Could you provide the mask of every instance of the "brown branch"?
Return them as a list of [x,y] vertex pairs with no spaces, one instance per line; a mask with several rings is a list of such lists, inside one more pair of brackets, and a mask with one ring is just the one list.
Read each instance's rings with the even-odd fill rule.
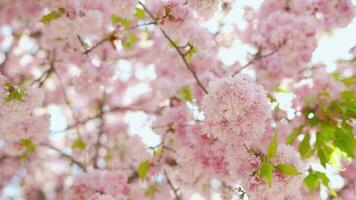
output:
[[[78,126],[84,125],[90,121],[98,119],[100,117],[100,113],[99,113],[95,115],[86,119],[85,119],[82,121],[75,122],[74,124],[70,125],[66,128],[62,130],[58,131],[52,131],[52,133],[57,133],[67,131],[77,127]],[[119,112],[132,111],[141,111],[141,109],[133,107],[114,107],[108,110],[104,110],[103,113]]]
[[[150,99],[144,99],[133,103],[129,106],[123,107],[113,107],[106,110],[103,110],[104,113],[120,112],[133,111],[142,111],[149,114],[154,114],[158,112],[159,111],[154,111],[144,110],[139,107],[140,105],[145,103],[148,101],[150,101]],[[70,125],[65,129],[58,131],[52,131],[52,133],[57,133],[67,131],[69,130],[85,124],[89,122],[90,121],[98,119],[98,118],[100,115],[100,113],[97,114],[86,119],[82,121],[76,121],[74,124]]]
[[[109,41],[109,37],[106,37],[104,38],[97,43],[93,46],[91,48],[87,49],[82,53],[87,54],[88,54],[92,51],[98,47],[102,44],[108,41]],[[79,36],[78,38],[80,38]],[[82,41],[81,39],[80,41]]]
[[[110,35],[105,37],[98,42],[90,48],[85,50],[83,53],[84,54],[88,54],[92,51],[98,47],[102,44],[106,42],[111,41],[113,38],[110,36],[116,33],[114,32],[110,34]],[[156,24],[156,22],[146,22],[148,23],[138,24],[133,26],[125,29],[121,31],[126,31],[131,30],[144,26]],[[77,37],[79,41],[84,48],[86,47],[86,45],[82,38],[78,35]]]
[[100,118],[100,124],[99,131],[96,143],[94,145],[94,150],[95,152],[93,157],[94,167],[95,168],[97,169],[98,167],[97,161],[98,161],[100,149],[101,148],[100,139],[101,137],[104,133],[104,112],[105,98],[105,93],[103,99],[103,100],[99,102],[100,109],[98,115],[99,120]]
[[[53,71],[56,75],[60,86],[65,100],[65,102],[71,111],[72,115],[73,118],[76,124],[78,124],[78,120],[73,108],[72,107],[68,96],[63,82],[59,74],[55,68],[53,62]],[[81,136],[80,131],[78,126],[74,127],[76,128],[76,132],[79,138]]]
[[234,77],[235,76],[243,70],[250,66],[250,65],[263,58],[265,58],[273,55],[278,52],[283,45],[279,46],[278,48],[271,52],[267,54],[263,55],[259,55],[260,53],[260,52],[256,54],[255,58],[250,61],[246,64],[240,68],[234,73],[233,74],[232,76]]
[[[197,75],[194,68],[189,64],[183,52],[181,52],[180,48],[172,39],[166,32],[166,31],[161,28],[160,29],[160,30],[163,35],[171,44],[175,49],[181,58],[186,68],[190,71],[198,85],[202,89],[205,94],[209,94],[207,90],[201,82]],[[156,18],[154,16],[141,1],[139,3],[143,8],[145,11],[156,24],[158,24],[158,22]]]
[[43,144],[43,146],[45,146],[52,150],[56,151],[58,153],[63,157],[69,160],[73,163],[77,165],[79,167],[84,171],[86,171],[86,167],[80,162],[74,158],[72,156],[65,153],[58,148],[55,147],[49,144]]
[[39,78],[33,80],[30,84],[31,85],[35,85],[33,84],[38,83],[38,86],[40,89],[49,78],[53,72],[54,68],[54,62],[51,61],[49,69],[48,69],[44,72],[42,74]]
[[168,175],[166,171],[164,169],[164,172],[167,182],[169,185],[175,196],[175,199],[177,200],[181,200],[181,198],[179,194],[178,193],[179,189],[177,188],[175,188],[174,184],[173,184]]
[[125,31],[134,29],[144,26],[151,25],[155,25],[158,23],[154,21],[151,22],[149,22],[135,25],[126,29],[123,30]]

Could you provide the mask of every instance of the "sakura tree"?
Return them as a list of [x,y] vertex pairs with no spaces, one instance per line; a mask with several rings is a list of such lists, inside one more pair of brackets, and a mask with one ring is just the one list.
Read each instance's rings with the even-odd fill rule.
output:
[[[332,70],[327,64],[311,62],[321,37],[346,27],[355,20],[356,6],[349,0],[264,0],[259,8],[245,6],[244,11],[244,27],[238,26],[238,19],[232,23],[225,19],[237,11],[233,8],[244,1],[222,0],[0,0],[0,199],[53,200],[183,200],[187,199],[256,200],[299,200],[328,199],[355,200],[356,196],[356,74],[356,46],[350,50],[349,59],[339,59]],[[220,55],[222,49],[231,47],[236,41],[248,46],[250,50],[245,56],[246,62],[239,59],[228,65]],[[278,97],[284,94],[292,97],[289,107],[283,107]],[[340,184],[332,184],[331,179],[337,179]],[[354,38],[343,38],[352,42]]]

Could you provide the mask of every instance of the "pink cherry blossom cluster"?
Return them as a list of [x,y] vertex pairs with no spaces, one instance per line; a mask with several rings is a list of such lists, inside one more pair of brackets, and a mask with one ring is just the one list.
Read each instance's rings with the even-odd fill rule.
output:
[[42,106],[43,98],[43,93],[39,90],[35,88],[29,88],[26,93],[23,99],[18,99],[10,100],[6,97],[13,91],[10,90],[15,90],[11,84],[4,76],[0,74],[0,107],[1,125],[0,131],[1,139],[4,143],[6,152],[14,155],[23,153],[26,149],[28,144],[23,141],[30,140],[31,145],[37,144],[46,141],[49,128],[49,115],[40,115],[35,113],[35,109]]
[[[258,177],[249,175],[248,172],[254,171],[252,170],[257,170],[256,159],[255,161],[249,160],[241,166],[238,169],[241,174],[241,178],[243,185],[247,191],[250,199],[265,199],[263,200],[272,199],[280,200],[291,199],[304,199],[300,192],[303,182],[302,176],[288,176],[278,171],[274,172],[275,176],[271,187]],[[274,159],[275,162],[281,162],[291,164],[296,167],[300,171],[304,171],[304,163],[298,155],[296,151],[292,147],[285,145],[280,145],[277,155]],[[242,159],[241,162],[245,162]]]
[[262,86],[258,85],[247,75],[238,75],[233,78],[229,77],[212,82],[209,87],[209,94],[205,96],[202,102],[202,108],[205,114],[206,118],[204,121],[204,130],[209,134],[228,143],[230,142],[242,144],[246,142],[251,142],[259,135],[264,132],[267,120],[270,118],[270,108],[266,94]]
[[[248,28],[242,32],[245,41],[255,46],[259,50],[255,56],[261,58],[255,65],[258,80],[269,90],[275,89],[283,78],[295,77],[299,77],[301,68],[310,62],[313,52],[317,46],[317,37],[327,29],[347,25],[353,19],[355,7],[348,0],[336,1],[295,1],[273,0],[269,0],[263,2],[260,13],[250,14],[248,20],[251,22]],[[249,14],[252,11],[248,10]]]
[[121,172],[94,171],[88,174],[83,174],[76,177],[72,187],[66,198],[76,200],[109,200],[113,199],[126,200],[130,189],[127,183],[127,176]]

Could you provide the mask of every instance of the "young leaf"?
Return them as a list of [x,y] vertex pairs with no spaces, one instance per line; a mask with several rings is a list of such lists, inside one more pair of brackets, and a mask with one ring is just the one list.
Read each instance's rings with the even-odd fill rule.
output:
[[330,181],[328,177],[327,177],[325,173],[319,171],[315,171],[315,174],[317,178],[321,181],[322,184],[323,182],[323,185],[328,186]]
[[79,138],[75,140],[72,145],[72,148],[76,149],[83,150],[86,148],[86,143],[81,139],[83,138]]
[[138,19],[144,19],[145,18],[145,14],[144,10],[140,8],[136,8],[136,10],[134,14],[134,17]]
[[303,129],[303,126],[301,126],[299,127],[294,129],[291,134],[288,135],[286,142],[286,144],[290,144],[294,143],[294,142],[297,137],[298,136],[300,135]]
[[355,102],[356,100],[356,93],[354,91],[350,90],[348,91],[343,91],[340,95],[343,100],[347,102]]
[[58,9],[58,11],[53,11],[41,17],[40,22],[45,24],[49,24],[52,21],[59,18],[60,17],[64,14],[65,10],[63,8],[59,8],[61,9]]
[[320,130],[321,131],[317,133],[318,140],[319,139],[323,140],[323,142],[326,142],[332,140],[335,136],[335,134],[336,128],[332,127],[334,126],[328,125],[323,124]]
[[25,91],[21,86],[17,86],[17,87],[8,82],[4,84],[4,89],[7,91],[5,97],[3,98],[7,101],[12,101],[16,100],[22,102],[24,102],[25,95]]
[[124,40],[122,44],[124,49],[131,49],[136,42],[138,41],[137,37],[133,34],[130,33],[127,35],[127,39],[125,41]]
[[149,197],[153,195],[158,189],[157,187],[153,185],[149,185],[146,189],[144,195],[145,193],[145,196]]
[[187,60],[190,61],[195,53],[197,53],[197,51],[198,51],[196,47],[192,46],[191,47],[187,53],[186,52],[186,56],[185,54]]
[[346,86],[350,86],[356,83],[356,77],[350,76],[352,77],[349,77],[342,79],[342,81]]
[[130,20],[128,19],[119,17],[114,14],[112,14],[111,19],[111,20],[113,24],[119,23],[123,24],[122,25],[125,29],[129,29],[131,24]]
[[327,145],[325,144],[320,144],[316,147],[319,149],[317,149],[318,154],[321,164],[325,167],[327,163],[329,163],[330,160],[333,152],[333,149]]
[[264,161],[261,165],[261,167],[258,172],[257,175],[264,180],[270,185],[268,186],[271,186],[273,177],[273,167],[271,163]]
[[341,127],[343,128],[338,128],[336,132],[335,133],[335,139],[333,144],[346,154],[347,156],[351,158],[355,158],[354,154],[354,150],[356,142],[355,138],[353,136],[352,132],[352,128],[349,128],[345,125]]
[[274,136],[271,141],[269,145],[268,146],[267,151],[267,155],[266,155],[268,159],[270,159],[276,155],[277,151],[278,142],[277,139],[277,133],[275,132]]
[[274,166],[274,168],[283,173],[287,175],[290,175],[295,176],[300,174],[294,166],[287,164],[276,164],[278,165]]
[[307,174],[309,175],[305,177],[304,180],[304,184],[308,187],[310,191],[314,191],[314,189],[318,188],[320,185],[318,178],[315,174],[311,172],[312,173]]
[[298,147],[298,150],[303,160],[304,159],[305,159],[311,156],[313,151],[311,149],[309,141],[310,143],[310,136],[309,134],[305,134],[303,139],[300,143]]
[[276,89],[277,94],[278,93],[283,93],[288,94],[289,92],[289,91],[283,88],[279,87]]
[[25,150],[22,153],[22,157],[27,158],[28,158],[28,157],[31,153],[35,151],[36,146],[33,143],[31,138],[26,138],[28,139],[22,139],[20,142],[20,146]]
[[155,150],[154,148],[153,154],[158,156],[162,155],[163,151],[163,148],[156,148]]
[[189,86],[185,86],[183,87],[177,92],[176,97],[179,99],[190,102],[193,100],[192,92]]
[[146,161],[141,162],[138,168],[137,172],[138,174],[142,181],[143,180],[146,178],[146,177],[150,167],[151,163],[149,160],[144,160]]

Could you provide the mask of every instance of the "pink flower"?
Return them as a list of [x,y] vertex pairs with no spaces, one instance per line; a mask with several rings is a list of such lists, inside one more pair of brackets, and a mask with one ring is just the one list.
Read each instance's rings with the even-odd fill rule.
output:
[[202,109],[204,112],[206,118],[203,123],[203,128],[206,133],[227,143],[231,143],[248,144],[252,143],[254,138],[263,133],[268,119],[270,118],[271,114],[270,108],[266,94],[262,87],[256,84],[249,76],[243,75],[239,75],[233,78],[230,77],[221,79],[211,83],[209,86],[209,94],[204,97],[202,104]]

